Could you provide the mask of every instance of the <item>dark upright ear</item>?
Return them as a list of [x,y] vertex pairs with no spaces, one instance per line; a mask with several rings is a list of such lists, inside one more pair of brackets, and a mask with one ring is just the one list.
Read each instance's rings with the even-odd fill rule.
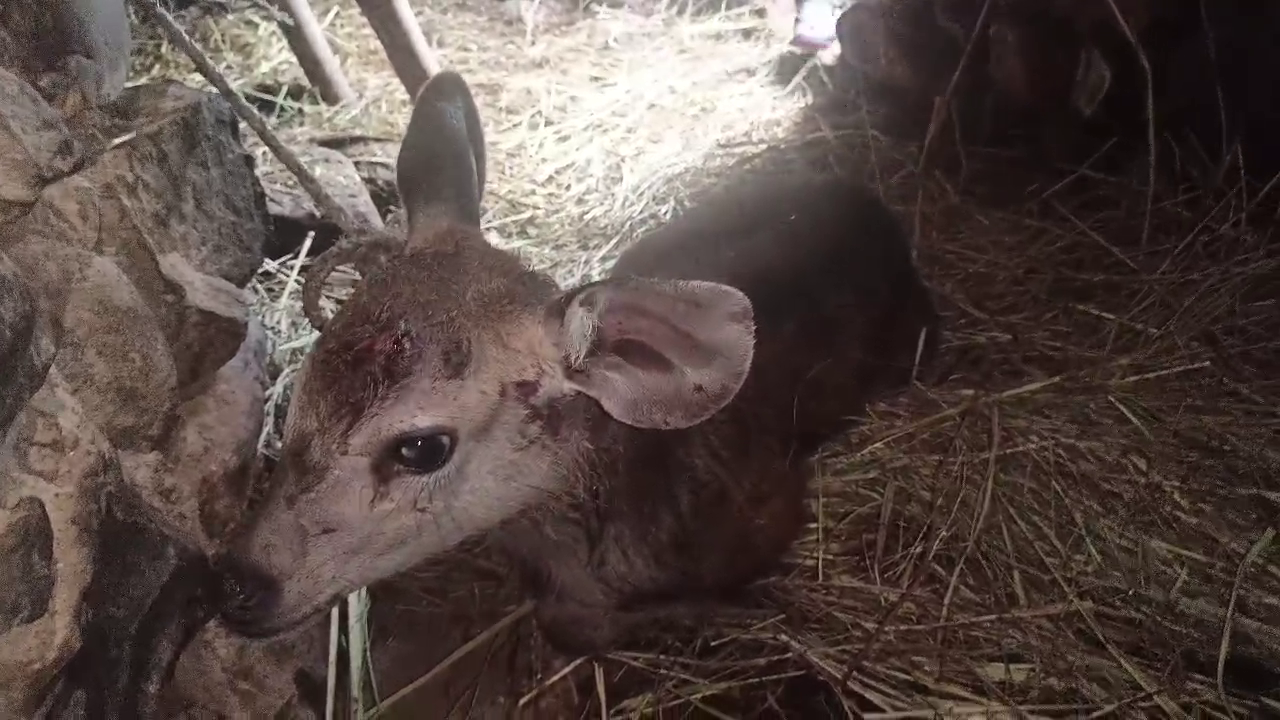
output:
[[432,219],[446,219],[477,227],[480,223],[480,205],[485,179],[485,154],[484,139],[478,112],[466,82],[455,71],[442,71],[430,79],[419,93],[397,159],[397,185],[406,214],[411,238]]
[[712,282],[613,278],[579,287],[562,295],[548,310],[549,329],[562,355],[564,376],[570,388],[593,397],[615,419],[638,428],[679,429],[698,424],[722,409],[740,391],[750,369],[754,348],[754,318],[751,303],[740,290]]

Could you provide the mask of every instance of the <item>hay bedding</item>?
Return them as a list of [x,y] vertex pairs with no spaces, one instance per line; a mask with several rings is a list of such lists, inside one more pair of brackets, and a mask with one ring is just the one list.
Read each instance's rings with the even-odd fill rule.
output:
[[[937,379],[874,408],[870,420],[827,458],[813,497],[815,522],[796,550],[789,574],[760,583],[770,611],[764,619],[730,613],[693,642],[612,656],[585,680],[584,703],[607,702],[610,717],[925,717],[1280,716],[1280,570],[1273,531],[1280,516],[1280,288],[1280,254],[1255,196],[1239,191],[1158,196],[1147,247],[1140,247],[1145,190],[1089,174],[1044,178],[1018,203],[974,202],[985,177],[1009,179],[1009,163],[994,155],[969,155],[968,188],[912,173],[914,151],[865,132],[794,122],[804,93],[782,94],[767,82],[771,52],[758,33],[763,23],[741,10],[701,17],[633,16],[618,12],[532,34],[488,9],[451,4],[426,17],[442,37],[447,60],[472,82],[485,116],[491,150],[490,236],[568,281],[598,274],[624,244],[737,162],[853,166],[866,174],[916,229],[922,266],[947,311],[947,337]],[[327,10],[329,32],[366,104],[353,110],[307,107],[286,132],[301,137],[344,130],[397,136],[408,104],[358,15],[345,5]],[[204,25],[202,38],[240,81],[299,74],[272,26],[240,16]],[[296,307],[296,284],[286,263],[263,269],[261,309],[277,335],[278,400],[311,336]],[[181,77],[190,71],[162,55],[151,71]]]

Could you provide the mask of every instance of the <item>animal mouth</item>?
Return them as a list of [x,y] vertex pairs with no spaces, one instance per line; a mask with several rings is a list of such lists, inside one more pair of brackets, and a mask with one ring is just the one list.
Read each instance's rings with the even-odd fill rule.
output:
[[219,616],[223,624],[235,634],[248,638],[264,638],[276,635],[285,630],[276,618],[280,595],[279,584],[267,573],[252,563],[233,557],[222,557],[216,563],[219,574],[222,601]]
[[326,611],[345,593],[336,593],[319,603],[306,606],[306,611],[285,607],[282,602],[283,594],[281,583],[254,563],[233,556],[223,556],[216,563],[219,585],[219,601],[218,617],[224,627],[237,636],[253,640],[270,639],[300,628]]

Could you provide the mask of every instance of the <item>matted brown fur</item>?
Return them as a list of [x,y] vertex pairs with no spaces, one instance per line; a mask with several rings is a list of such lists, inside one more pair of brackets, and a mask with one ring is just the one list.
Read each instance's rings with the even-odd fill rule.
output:
[[330,391],[317,397],[316,415],[340,420],[347,429],[405,379],[426,367],[446,378],[461,378],[469,365],[473,336],[518,310],[524,311],[555,288],[554,283],[524,266],[516,258],[487,244],[477,230],[451,224],[443,229],[438,240],[429,247],[412,251],[379,267],[328,324],[328,328],[316,344],[306,370]]
[[[479,228],[481,138],[461,119],[477,115],[467,84],[455,73],[440,73],[420,93],[396,166],[409,217],[408,252],[378,265],[327,329],[307,360],[286,428],[284,457],[265,511],[228,567],[233,583],[250,587],[228,619],[244,634],[276,634],[322,609],[333,596],[385,578],[486,531],[514,557],[536,600],[539,625],[552,643],[565,652],[603,653],[656,615],[737,589],[772,569],[800,533],[813,452],[864,412],[867,402],[902,387],[935,348],[938,317],[897,218],[864,186],[840,177],[762,176],[745,185],[734,184],[623,253],[611,277],[565,290],[485,241]],[[440,451],[428,467],[404,459],[402,442]]]
[[541,600],[537,614],[543,631],[560,647],[588,653],[610,647],[654,617],[647,609],[675,601],[706,600],[756,578],[773,568],[800,532],[813,451],[860,416],[866,403],[909,382],[918,361],[928,363],[936,347],[937,315],[913,265],[908,244],[894,215],[857,183],[834,177],[803,178],[766,177],[730,185],[668,226],[638,242],[620,258],[613,274],[710,280],[738,286],[750,296],[756,319],[756,356],[746,382],[726,408],[703,423],[680,431],[639,430],[608,419],[587,397],[572,398],[556,407],[556,427],[571,447],[590,448],[569,458],[576,491],[564,496],[554,512],[537,512],[498,533],[498,540],[520,560]]

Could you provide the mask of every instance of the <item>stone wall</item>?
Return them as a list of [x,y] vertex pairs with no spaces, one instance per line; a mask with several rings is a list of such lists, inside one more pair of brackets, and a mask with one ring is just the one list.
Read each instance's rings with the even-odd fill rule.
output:
[[[250,315],[247,287],[273,234],[267,204],[233,114],[221,97],[172,83],[122,89],[102,66],[77,76],[69,70],[85,60],[39,64],[16,62],[31,35],[0,23],[5,66],[0,67],[0,717],[134,717],[164,700],[168,716],[185,708],[205,717],[271,717],[295,695],[293,674],[306,650],[323,648],[323,634],[259,644],[236,641],[206,622],[213,606],[204,558],[236,525],[255,471],[266,383],[267,337]],[[158,688],[190,636],[170,690],[161,698]],[[11,21],[20,3],[7,3],[0,22]]]

